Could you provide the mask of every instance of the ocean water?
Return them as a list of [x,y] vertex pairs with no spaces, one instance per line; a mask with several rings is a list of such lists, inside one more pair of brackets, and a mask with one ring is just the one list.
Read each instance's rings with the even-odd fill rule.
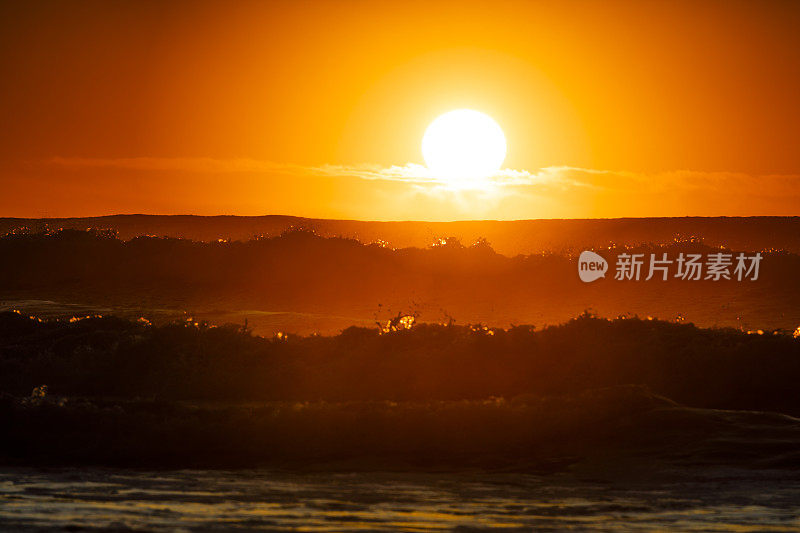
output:
[[573,473],[544,475],[479,471],[463,472],[373,472],[343,473],[318,471],[298,472],[255,470],[220,471],[212,470],[150,471],[115,469],[51,469],[5,468],[0,471],[0,530],[52,530],[81,531],[94,529],[168,531],[260,530],[335,531],[526,531],[530,530],[633,531],[671,530],[694,531],[800,531],[800,478],[774,472],[754,471],[711,471],[657,481],[646,476],[620,481],[581,479]]

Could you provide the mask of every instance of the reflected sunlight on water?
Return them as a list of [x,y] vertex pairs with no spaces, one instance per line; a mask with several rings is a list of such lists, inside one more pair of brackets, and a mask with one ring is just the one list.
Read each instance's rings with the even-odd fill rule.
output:
[[800,525],[797,517],[800,480],[778,481],[765,476],[721,477],[701,482],[694,480],[656,484],[628,483],[624,488],[613,483],[576,481],[573,477],[499,473],[279,473],[264,471],[185,471],[155,472],[103,469],[68,470],[6,469],[0,472],[0,520],[7,528],[98,528],[196,531],[240,529],[324,531],[401,529],[405,531],[501,529],[505,530],[554,529],[606,530],[611,529],[648,530],[664,528],[700,531],[796,530]]

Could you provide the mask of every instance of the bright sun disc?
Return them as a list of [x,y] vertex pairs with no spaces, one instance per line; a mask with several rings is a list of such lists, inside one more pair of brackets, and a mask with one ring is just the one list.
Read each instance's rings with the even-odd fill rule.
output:
[[477,111],[466,109],[457,109],[444,114],[435,119],[427,128],[422,141],[422,154],[433,178],[443,179],[453,185],[463,185],[483,180],[496,173],[500,168],[505,158],[507,149],[505,136],[499,125],[490,116]]

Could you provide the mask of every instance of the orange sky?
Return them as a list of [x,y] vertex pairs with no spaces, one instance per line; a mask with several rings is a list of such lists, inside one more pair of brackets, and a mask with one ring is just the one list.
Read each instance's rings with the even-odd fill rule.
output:
[[[0,10],[0,216],[74,216],[119,213],[272,214],[365,219],[446,219],[717,215],[800,215],[800,4],[788,2],[494,2],[99,2],[4,2]],[[490,191],[451,191],[416,180],[406,164],[423,164],[419,145],[426,126],[439,114],[465,106],[492,115],[506,133],[509,153],[504,166],[518,171],[513,179],[499,179]]]

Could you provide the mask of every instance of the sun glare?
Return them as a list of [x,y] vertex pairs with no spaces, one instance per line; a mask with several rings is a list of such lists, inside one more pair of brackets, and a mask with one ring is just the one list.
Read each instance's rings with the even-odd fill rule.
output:
[[428,126],[422,141],[422,153],[432,177],[443,180],[452,186],[461,187],[480,184],[500,169],[506,155],[506,138],[500,126],[490,116],[477,111],[466,109],[458,109],[446,113],[438,117]]

